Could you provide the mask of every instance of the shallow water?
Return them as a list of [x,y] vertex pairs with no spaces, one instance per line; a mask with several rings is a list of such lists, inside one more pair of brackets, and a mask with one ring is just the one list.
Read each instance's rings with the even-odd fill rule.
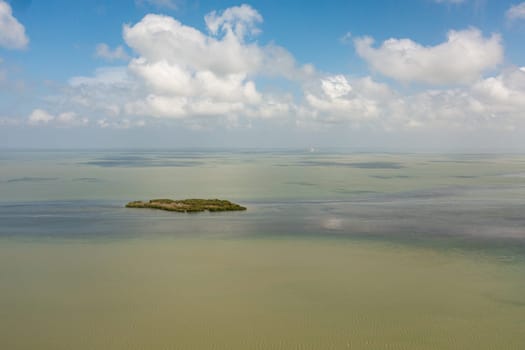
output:
[[[412,155],[279,152],[160,151],[0,152],[0,349],[14,349],[356,349],[525,349],[525,210],[525,157],[514,155]],[[126,201],[156,197],[216,197],[234,200],[248,207],[248,212],[184,214],[122,208]]]

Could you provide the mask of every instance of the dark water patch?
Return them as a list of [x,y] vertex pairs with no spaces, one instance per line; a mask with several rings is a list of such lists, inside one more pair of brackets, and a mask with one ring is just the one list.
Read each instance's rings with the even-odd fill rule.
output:
[[350,163],[349,166],[357,168],[368,169],[400,169],[404,167],[400,163],[392,162],[362,162],[360,163]]
[[501,159],[507,157],[508,155],[497,153],[459,153],[455,154],[451,153],[452,154],[445,154],[441,155],[447,160],[460,161],[475,161],[496,160]]
[[368,176],[372,178],[383,179],[400,179],[413,178],[413,176],[403,175],[370,175]]
[[0,203],[0,237],[6,237],[30,239],[34,238],[112,240],[159,236],[182,237],[247,238],[253,237],[268,238],[281,237],[312,238],[365,239],[451,250],[460,249],[484,253],[489,252],[498,257],[503,257],[511,263],[517,259],[525,260],[525,214],[525,205],[499,204],[490,202],[448,201],[415,202],[399,200],[375,202],[351,198],[347,200],[257,202],[243,201],[248,212],[219,214],[205,213],[194,215],[156,211],[139,211],[123,208],[125,202],[83,201],[33,202],[23,203]]
[[508,192],[517,193],[524,190],[524,186],[513,184],[483,185],[471,185],[463,183],[457,185],[411,190],[396,192],[380,193],[376,196],[372,196],[369,198],[371,202],[389,202],[399,200],[440,199],[446,197],[456,198],[459,200],[467,198],[470,196],[485,196],[485,199],[505,201],[504,196],[508,195]]
[[[0,204],[0,236],[20,238],[76,238],[87,237],[91,238],[102,237],[119,237],[133,232],[133,222],[128,222],[118,213],[122,210],[120,203],[114,203],[94,201],[46,201],[44,202],[32,202],[4,203]],[[147,232],[145,227],[143,232]]]
[[[455,163],[459,164],[480,163],[489,163],[495,161],[501,160],[509,156],[502,154],[447,154],[437,159],[430,159],[426,161],[429,163]],[[518,162],[522,160],[516,159],[512,159],[511,162]]]
[[376,192],[376,195],[371,196],[364,200],[372,202],[390,202],[412,200],[429,200],[448,197],[453,197],[460,196],[466,193],[466,192],[474,190],[471,186],[449,186],[451,187],[436,188],[413,190],[390,193],[382,193]]
[[213,158],[217,157],[217,155],[213,155],[196,153],[171,153],[159,154],[151,153],[153,154],[148,154],[148,157],[152,158],[165,159],[195,159],[200,158],[198,159],[207,158]]
[[98,183],[103,182],[103,180],[98,178],[90,177],[83,177],[79,178],[74,178],[71,180],[77,182],[92,183]]
[[306,186],[308,187],[313,186],[318,186],[318,184],[307,182],[295,181],[291,181],[293,182],[285,182],[284,184],[291,185],[302,186]]
[[198,161],[176,160],[168,160],[160,159],[131,156],[129,157],[116,157],[106,158],[85,162],[81,164],[103,167],[125,167],[129,168],[136,167],[191,167],[200,166],[206,163]]
[[14,178],[6,180],[7,183],[13,183],[24,182],[33,183],[40,182],[55,181],[60,179],[57,177],[21,177],[19,178]]
[[468,179],[473,179],[478,178],[481,176],[469,175],[458,175],[454,176],[450,176],[451,178]]
[[430,189],[425,189],[410,191],[401,192],[397,193],[391,195],[391,198],[400,199],[434,199],[440,197],[445,197],[458,196],[466,190],[466,188],[460,187],[453,187],[442,188]]
[[515,307],[525,307],[525,300],[512,299],[493,296],[491,295],[487,295],[487,298],[497,303],[508,306]]
[[343,188],[339,188],[334,190],[335,193],[345,194],[360,195],[376,194],[378,193],[377,191],[365,190],[355,190]]
[[460,160],[454,160],[450,159],[452,160],[430,160],[427,162],[432,163],[446,163],[461,164],[478,163],[481,161],[477,160],[472,160],[468,159]]
[[394,224],[390,226],[387,224],[375,226],[363,221],[358,225],[348,225],[348,221],[339,222],[337,218],[332,221],[333,225],[317,226],[307,222],[301,231],[297,230],[290,230],[291,226],[285,223],[280,230],[254,232],[250,237],[262,239],[270,238],[277,239],[304,238],[325,240],[325,239],[357,241],[384,243],[395,245],[428,249],[443,252],[478,255],[485,258],[489,257],[502,264],[510,264],[525,263],[525,238],[497,237],[479,237],[464,235],[455,231],[452,224],[448,229],[434,230],[428,225],[408,225]]
[[374,162],[353,162],[349,163],[329,161],[302,161],[297,163],[298,165],[303,166],[329,167],[347,167],[365,169],[400,169],[405,167],[399,163],[395,162],[388,162],[384,161]]

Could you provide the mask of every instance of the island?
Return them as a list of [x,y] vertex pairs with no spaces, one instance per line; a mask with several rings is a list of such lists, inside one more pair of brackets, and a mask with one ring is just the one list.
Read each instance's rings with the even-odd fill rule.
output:
[[185,199],[181,200],[161,199],[154,199],[147,201],[135,201],[129,202],[126,206],[126,208],[146,208],[188,213],[195,212],[200,212],[207,211],[211,212],[230,211],[242,211],[247,209],[247,208],[227,200],[213,199]]

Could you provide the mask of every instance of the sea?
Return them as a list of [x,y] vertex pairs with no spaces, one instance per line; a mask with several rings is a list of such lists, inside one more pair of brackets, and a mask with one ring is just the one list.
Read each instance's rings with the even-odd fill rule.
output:
[[[231,349],[474,349],[525,349],[525,154],[434,154],[369,153],[344,150],[169,149],[113,150],[0,150],[0,349]],[[127,202],[156,198],[224,198],[248,207],[246,212],[194,213],[190,214],[124,207]]]

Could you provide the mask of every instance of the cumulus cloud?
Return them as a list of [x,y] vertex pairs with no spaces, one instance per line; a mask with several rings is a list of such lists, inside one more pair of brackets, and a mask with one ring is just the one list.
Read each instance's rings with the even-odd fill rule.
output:
[[383,116],[387,109],[386,105],[395,99],[395,93],[385,84],[376,82],[369,77],[350,79],[342,75],[336,75],[334,76],[328,76],[320,79],[317,86],[310,87],[305,93],[306,110],[308,110],[311,117],[319,122],[326,123],[337,123],[350,122],[357,123],[365,121],[369,122],[377,119]]
[[124,39],[131,48],[141,56],[131,64],[144,64],[164,61],[171,65],[176,65],[182,69],[195,71],[204,70],[212,71],[216,74],[222,76],[233,74],[254,72],[260,66],[262,57],[261,49],[256,45],[243,45],[241,39],[232,32],[228,33],[223,39],[208,36],[194,28],[182,24],[169,16],[155,15],[146,15],[139,23],[132,26],[124,26]]
[[432,84],[463,84],[475,81],[484,72],[495,67],[503,61],[503,49],[500,36],[496,34],[486,37],[475,27],[467,30],[457,31],[452,30],[448,32],[447,41],[435,46],[424,46],[409,39],[389,39],[385,41],[377,48],[372,47],[374,40],[369,37],[358,38],[354,41],[357,53],[366,61],[372,69],[394,79],[405,82],[414,81]]
[[262,16],[254,9],[248,5],[242,4],[244,5],[229,8],[220,13],[213,11],[205,16],[205,22],[210,32],[215,35],[219,34],[220,31],[227,35],[231,33],[235,33],[236,37],[242,39],[248,34],[253,35],[258,33],[261,31],[257,28],[257,24],[263,22]]
[[41,109],[34,109],[28,118],[28,124],[32,126],[44,125],[53,124],[57,126],[84,126],[88,124],[88,119],[79,117],[73,112],[67,112],[61,113],[55,116],[51,114],[45,110]]
[[269,117],[272,111],[276,113],[283,110],[281,101],[276,101],[279,97],[266,97],[257,87],[254,78],[261,75],[284,77],[290,79],[301,79],[313,74],[313,68],[307,65],[298,67],[292,55],[285,49],[276,45],[261,46],[248,39],[258,32],[257,24],[262,22],[262,16],[247,4],[218,12],[214,11],[204,17],[210,34],[206,34],[192,27],[184,25],[171,17],[150,14],[134,25],[124,27],[123,34],[125,42],[139,55],[129,63],[128,70],[144,88],[145,96],[127,104],[126,111],[131,114],[176,119],[204,116],[226,116],[228,121],[240,116],[256,116],[258,110],[260,116]]
[[95,57],[97,57],[105,59],[110,61],[119,60],[127,60],[130,58],[129,57],[124,48],[120,45],[116,47],[116,48],[112,50],[107,44],[103,43],[99,43],[96,47],[95,52]]
[[336,99],[347,94],[352,91],[352,88],[345,77],[342,75],[337,75],[335,76],[330,76],[322,80],[321,79],[322,88],[323,92],[331,99]]
[[34,125],[65,125],[68,119],[81,120],[78,115],[89,117],[92,125],[104,128],[125,128],[157,123],[175,123],[196,129],[222,127],[249,127],[270,119],[274,125],[310,125],[316,128],[338,128],[343,125],[381,130],[422,129],[432,130],[473,128],[486,125],[503,129],[522,124],[525,96],[525,68],[511,67],[491,76],[482,76],[484,72],[500,63],[503,55],[499,35],[485,37],[476,29],[449,32],[447,41],[439,45],[425,47],[409,39],[390,39],[377,48],[372,46],[372,38],[357,38],[355,42],[357,50],[375,70],[401,81],[412,81],[446,85],[430,88],[421,87],[406,94],[403,86],[397,88],[368,76],[358,77],[341,74],[322,74],[310,65],[299,65],[291,53],[276,44],[263,45],[253,39],[262,18],[259,13],[245,5],[206,15],[208,30],[204,32],[164,15],[147,15],[137,23],[123,26],[123,38],[135,57],[121,67],[100,67],[92,75],[72,77],[60,96],[54,96],[51,102],[65,110],[77,112],[71,118],[38,110],[29,122]]
[[91,76],[73,76],[61,95],[52,97],[53,102],[71,110],[80,110],[80,114],[91,116],[102,127],[120,127],[116,119],[132,121],[122,125],[138,126],[135,122],[141,118],[176,119],[194,128],[200,125],[213,125],[212,119],[229,126],[250,125],[252,118],[267,119],[287,116],[295,108],[291,94],[259,90],[255,80],[261,76],[271,79],[275,77],[303,81],[316,74],[312,65],[298,66],[293,56],[285,49],[274,44],[262,46],[249,38],[256,33],[255,24],[263,20],[260,14],[249,6],[245,5],[218,12],[214,12],[206,16],[210,26],[208,34],[183,24],[169,16],[148,14],[136,24],[123,26],[123,37],[127,45],[133,50],[135,57],[124,67],[101,67]]
[[521,19],[525,19],[525,2],[522,2],[522,3],[515,5],[512,6],[507,10],[506,15],[508,19],[513,20]]
[[473,93],[480,101],[484,101],[491,115],[499,115],[514,114],[523,116],[522,111],[525,111],[525,69],[521,68],[511,68],[506,70],[500,75],[482,80],[475,84],[472,88]]
[[25,29],[23,25],[13,16],[11,8],[9,4],[2,0],[0,0],[0,46],[9,49],[22,49],[28,46],[29,40],[25,33]]
[[409,94],[401,94],[385,84],[379,83],[368,77],[353,79],[341,76],[329,76],[321,79],[305,93],[306,112],[302,116],[303,120],[322,124],[345,123],[356,125],[367,125],[387,130],[425,128],[429,130],[446,129],[462,130],[483,127],[508,130],[524,124],[523,115],[525,108],[525,68],[510,67],[497,75],[480,79],[469,86],[445,89],[429,89]]

